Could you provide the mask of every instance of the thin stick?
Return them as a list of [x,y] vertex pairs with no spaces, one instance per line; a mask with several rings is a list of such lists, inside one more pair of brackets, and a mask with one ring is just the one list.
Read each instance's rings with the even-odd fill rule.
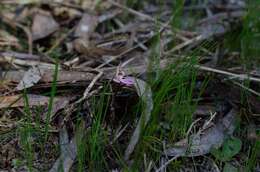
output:
[[99,72],[99,74],[95,76],[95,77],[88,86],[85,90],[82,98],[81,98],[74,104],[77,104],[81,102],[87,98],[90,91],[99,78],[103,75],[103,72]]
[[260,82],[260,78],[250,76],[246,74],[237,74],[221,70],[208,67],[200,65],[196,65],[194,66],[200,70],[211,72],[212,72],[225,75],[235,78],[237,78],[241,80],[247,80],[256,82]]
[[260,93],[252,89],[247,87],[242,84],[239,83],[235,81],[232,81],[235,85],[239,86],[244,89],[248,91],[253,94],[255,94],[255,95],[260,97]]
[[157,168],[156,172],[159,172],[167,167],[171,162],[179,157],[180,156],[176,156],[170,159],[158,169]]
[[121,4],[116,2],[112,0],[108,0],[108,2],[115,6],[116,6],[124,10],[125,10],[130,13],[139,17],[155,22],[157,22],[156,19],[155,19],[150,16],[145,14],[132,9],[122,5]]
[[[113,61],[130,52],[134,50],[139,47],[139,44],[136,45],[128,49],[120,54],[116,56],[111,56],[113,57],[104,63],[98,66],[96,69],[99,69],[103,67]],[[167,21],[169,22],[163,24],[160,29],[159,32],[160,33],[162,33],[167,26],[169,25],[171,20]],[[147,39],[141,42],[138,43],[143,44],[144,44],[148,42],[150,40],[155,36],[157,32],[155,33],[153,32],[151,36]]]
[[32,54],[33,50],[33,43],[32,34],[30,30],[31,29],[29,29],[26,27],[20,24],[15,22],[15,25],[24,31],[27,37],[28,45],[28,53],[31,54]]

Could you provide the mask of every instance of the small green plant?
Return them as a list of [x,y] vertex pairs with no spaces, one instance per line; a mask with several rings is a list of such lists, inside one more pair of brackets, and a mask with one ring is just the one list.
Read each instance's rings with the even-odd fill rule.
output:
[[93,119],[92,124],[90,130],[87,134],[87,146],[88,144],[87,155],[88,159],[87,160],[89,167],[90,171],[101,171],[105,169],[107,165],[105,159],[105,146],[108,139],[105,137],[107,137],[103,127],[103,123],[106,115],[109,103],[109,97],[106,93],[107,89],[105,87],[102,93],[101,91],[100,97],[96,97],[94,96],[90,101],[92,106],[93,112]]
[[81,104],[79,108],[78,106],[77,118],[76,127],[77,125],[76,132],[76,137],[77,155],[77,160],[78,162],[77,167],[77,171],[81,172],[82,170],[83,172],[86,167],[86,162],[87,146],[86,147],[87,141],[85,135],[86,132],[84,131],[85,127],[81,127],[86,123],[82,120],[84,120],[80,114],[81,106]]
[[221,161],[228,161],[230,160],[236,155],[240,152],[242,146],[242,142],[239,138],[231,137],[224,141],[223,146],[219,149],[213,149],[211,152],[214,156],[217,159]]
[[58,73],[59,69],[58,59],[59,58],[55,57],[56,62],[54,71],[52,84],[51,87],[51,95],[48,106],[48,110],[46,116],[45,127],[44,136],[44,140],[45,144],[48,138],[48,133],[50,121],[50,119],[52,111],[54,100],[56,92],[57,84]]
[[223,170],[223,172],[239,172],[238,168],[235,167],[229,163],[225,163]]
[[174,3],[172,11],[172,17],[173,15],[171,23],[173,28],[180,28],[182,20],[181,16],[183,15],[184,0],[175,0],[173,1]]
[[246,165],[245,170],[249,172],[250,171],[254,171],[255,165],[256,167],[257,160],[257,158],[260,154],[260,141],[256,141],[252,148],[251,148],[249,157]]
[[33,169],[33,153],[32,138],[32,134],[33,130],[32,125],[32,116],[30,111],[29,100],[28,98],[26,89],[24,89],[24,95],[23,93],[24,101],[24,108],[25,116],[24,125],[19,129],[20,135],[20,141],[23,148],[25,152],[25,156],[27,165],[29,171],[32,171]]

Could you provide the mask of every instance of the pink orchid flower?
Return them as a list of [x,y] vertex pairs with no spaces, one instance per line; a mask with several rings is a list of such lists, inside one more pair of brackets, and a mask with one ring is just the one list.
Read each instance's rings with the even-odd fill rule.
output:
[[135,78],[130,76],[125,76],[125,73],[122,71],[118,72],[120,71],[118,71],[114,79],[113,80],[114,82],[124,85],[129,86],[129,87],[134,85],[135,81]]

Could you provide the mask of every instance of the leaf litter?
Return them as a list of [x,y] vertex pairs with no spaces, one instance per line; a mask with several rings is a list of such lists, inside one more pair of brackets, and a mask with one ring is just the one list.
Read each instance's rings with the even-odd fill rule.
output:
[[[254,46],[248,32],[256,39],[259,31],[253,27],[258,24],[247,10],[254,11],[254,7],[243,0],[210,1],[165,1],[160,3],[156,1],[94,1],[90,0],[82,1],[75,0],[67,1],[1,1],[0,51],[0,95],[0,143],[0,170],[27,171],[70,171],[132,171],[213,171],[244,170],[250,168],[252,172],[259,170],[259,153],[249,151],[259,142],[259,65],[260,61],[246,49],[254,51]],[[188,63],[193,63],[196,58],[195,64],[189,65],[198,70],[198,74],[193,78],[186,80],[186,74],[195,69],[182,69]],[[194,110],[190,110],[190,120],[186,118],[186,110],[193,108],[184,106],[196,101]],[[183,128],[176,128],[177,123],[185,117],[180,126],[190,126],[182,133],[177,132]],[[193,89],[191,94],[184,90],[190,85]],[[22,144],[24,140],[30,140],[32,144]],[[181,112],[174,111],[174,107],[180,107]],[[176,77],[184,72],[183,78]],[[78,140],[80,140],[83,147],[79,147]],[[179,97],[191,96],[184,100]],[[171,78],[176,78],[171,85]],[[76,138],[79,130],[80,139]],[[245,61],[245,57],[253,59]],[[96,107],[98,101],[103,102]],[[107,97],[106,101],[101,97]]]

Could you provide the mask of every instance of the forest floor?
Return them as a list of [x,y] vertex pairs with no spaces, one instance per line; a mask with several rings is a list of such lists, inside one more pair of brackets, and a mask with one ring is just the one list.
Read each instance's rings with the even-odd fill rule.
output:
[[38,171],[63,172],[76,171],[151,172],[181,171],[204,172],[219,172],[260,171],[260,22],[260,1],[228,0],[146,0],[142,1],[130,0],[1,0],[0,5],[0,165],[0,171]]

